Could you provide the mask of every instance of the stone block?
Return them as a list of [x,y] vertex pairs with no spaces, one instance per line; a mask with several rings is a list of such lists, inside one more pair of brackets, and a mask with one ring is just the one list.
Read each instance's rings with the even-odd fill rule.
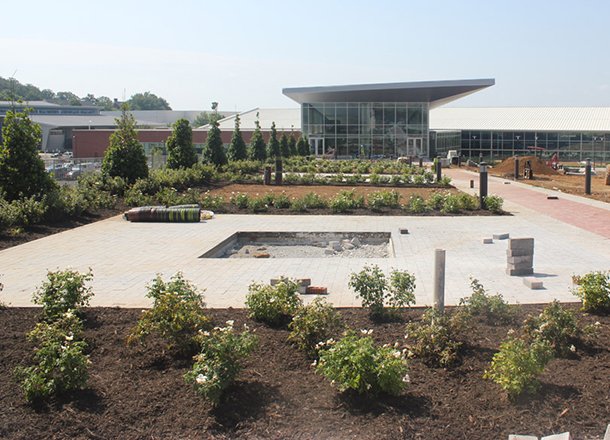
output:
[[508,239],[509,237],[509,233],[499,233],[497,234],[493,234],[493,239],[497,240],[501,240]]
[[332,249],[324,249],[324,254],[329,255],[335,254],[335,251]]
[[565,432],[563,433],[546,436],[541,438],[541,440],[572,440],[572,437],[569,432]]
[[532,265],[525,262],[523,263],[507,263],[507,268],[510,269],[518,269],[516,270],[522,269],[526,269],[533,268],[533,266]]
[[348,242],[347,243],[343,243],[343,249],[347,250],[351,250],[355,248],[356,247],[352,244]]
[[533,250],[525,249],[517,249],[515,250],[509,249],[505,252],[507,252],[507,257],[526,256],[532,255],[534,254]]
[[542,289],[544,288],[543,283],[544,282],[535,278],[524,278],[523,281],[524,285],[528,287],[533,290],[537,290]]
[[517,256],[507,257],[507,263],[511,265],[524,265],[526,264],[530,266],[530,267],[533,266],[533,255],[526,255],[524,256]]
[[409,232],[407,228],[399,228],[399,233],[405,235],[405,234],[409,234]]
[[494,242],[492,238],[484,238],[483,240],[483,244],[493,244],[493,242]]
[[526,435],[517,435],[511,434],[510,436],[509,434],[508,440],[538,440],[538,437],[534,436]]
[[310,286],[311,284],[311,279],[307,278],[302,278],[304,279],[297,279],[297,283],[298,282],[300,286]]
[[307,287],[309,286],[304,286],[300,285],[297,290],[299,294],[306,294],[307,292]]
[[534,246],[534,238],[512,238],[514,239],[509,239],[508,248],[512,250],[532,250],[533,252]]
[[361,242],[358,237],[354,237],[351,241],[351,245],[352,243],[355,247],[359,247],[361,244]]
[[532,268],[528,269],[515,269],[507,268],[506,270],[506,274],[510,276],[520,276],[531,275],[533,274],[533,270]]
[[335,251],[341,251],[342,249],[341,242],[339,241],[329,241],[329,247]]

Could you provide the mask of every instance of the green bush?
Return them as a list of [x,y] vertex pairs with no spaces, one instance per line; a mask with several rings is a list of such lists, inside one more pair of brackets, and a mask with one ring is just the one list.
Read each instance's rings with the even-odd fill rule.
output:
[[254,283],[249,286],[249,292],[247,296],[245,305],[248,310],[248,316],[257,321],[263,322],[271,326],[280,326],[288,322],[302,305],[302,301],[298,295],[298,284],[290,279],[282,278],[277,284],[273,286]]
[[455,339],[461,329],[460,322],[434,309],[429,309],[424,314],[420,322],[407,324],[407,333],[405,337],[414,340],[414,344],[409,346],[410,350],[415,357],[422,359],[423,362],[432,367],[449,367],[455,364],[459,361],[459,351],[462,344]]
[[199,204],[201,205],[202,209],[211,210],[215,212],[218,212],[222,210],[224,206],[224,197],[220,195],[217,196],[209,194],[209,191],[207,191],[199,198]]
[[369,194],[367,202],[369,207],[373,210],[380,210],[383,208],[400,208],[400,195],[397,191],[393,190],[381,190]]
[[16,199],[10,202],[0,197],[0,230],[16,227],[24,227],[38,223],[43,219],[47,211],[47,206],[44,201],[38,201],[35,197]]
[[596,313],[606,313],[610,312],[610,271],[606,272],[599,271],[597,272],[591,272],[581,276],[573,276],[573,281],[577,286],[572,292],[582,300],[582,307],[584,311]]
[[278,209],[288,209],[291,207],[292,203],[289,197],[283,192],[277,196],[273,202],[273,206]]
[[476,278],[471,278],[472,296],[460,299],[460,306],[462,306],[462,312],[470,316],[478,316],[484,318],[488,323],[493,324],[507,323],[512,321],[514,317],[509,305],[503,298],[501,294],[489,295],[481,283]]
[[461,212],[461,202],[458,196],[450,194],[447,194],[444,198],[442,206],[440,210],[442,214],[453,214]]
[[86,273],[80,273],[71,269],[67,269],[62,271],[49,271],[47,274],[47,279],[36,291],[33,296],[33,302],[42,306],[43,317],[48,321],[53,321],[65,313],[72,310],[77,310],[88,305],[90,299],[93,295],[90,287],[86,287],[85,283],[91,281],[93,277],[91,269]]
[[428,209],[427,205],[423,198],[420,196],[415,195],[410,197],[405,207],[407,211],[411,212],[416,214],[423,213]]
[[459,207],[464,210],[470,211],[478,209],[478,201],[477,197],[464,193],[460,193],[457,195],[459,203]]
[[256,347],[258,343],[258,338],[246,329],[241,333],[235,333],[233,326],[233,321],[227,321],[225,327],[216,327],[212,330],[200,332],[196,338],[200,348],[200,353],[194,357],[195,362],[191,370],[184,375],[185,381],[192,384],[197,392],[205,398],[211,401],[214,406],[218,404],[226,388],[231,385],[242,368],[243,361]]
[[85,388],[88,378],[88,366],[90,362],[85,352],[87,344],[79,338],[82,331],[82,324],[72,311],[68,311],[51,323],[42,322],[37,325],[33,331],[29,333],[28,338],[36,347],[34,358],[35,365],[28,367],[17,367],[15,373],[23,389],[27,401],[33,402],[67,392]]
[[406,271],[391,270],[390,279],[389,285],[384,274],[376,264],[372,266],[364,266],[363,270],[358,273],[352,273],[350,277],[349,285],[362,300],[362,306],[369,308],[370,316],[376,319],[384,317],[387,313],[386,307],[394,309],[407,307],[415,303],[415,277]]
[[316,367],[316,371],[324,376],[341,391],[351,389],[360,394],[376,394],[383,392],[392,395],[399,395],[406,386],[409,381],[407,362],[402,352],[389,346],[380,347],[375,345],[373,338],[367,335],[371,332],[365,330],[366,336],[359,336],[353,332],[349,332],[337,342],[330,340],[320,346],[319,357]]
[[269,202],[267,197],[263,196],[264,197],[259,197],[251,198],[248,203],[248,208],[254,212],[263,212],[268,210],[269,206]]
[[536,340],[531,344],[516,338],[510,338],[500,344],[500,351],[494,355],[489,368],[484,374],[484,378],[493,380],[497,384],[513,399],[525,392],[535,392],[539,387],[538,377],[543,371],[547,363],[553,358],[552,349],[545,341]]
[[291,332],[288,339],[297,346],[297,348],[308,353],[311,357],[317,353],[316,346],[319,342],[327,340],[334,334],[341,330],[343,326],[341,319],[336,309],[322,298],[317,297],[309,305],[302,307],[298,310],[289,325]]
[[246,209],[249,207],[250,203],[250,198],[247,194],[238,192],[231,195],[229,202],[240,209]]
[[484,198],[484,203],[486,207],[490,212],[495,213],[502,213],[503,200],[500,196],[490,195]]
[[144,310],[136,326],[131,330],[127,340],[128,344],[133,344],[137,342],[144,343],[149,336],[155,335],[162,339],[168,349],[172,349],[182,355],[192,354],[197,349],[197,342],[195,338],[199,330],[210,329],[210,321],[205,312],[205,305],[202,295],[192,283],[184,279],[183,275],[179,272],[166,282],[158,275],[148,288],[147,297],[152,298],[154,301],[152,309]]
[[355,209],[364,207],[364,196],[360,196],[356,194],[354,190],[348,191],[340,191],[336,196],[331,199],[329,203],[329,207],[335,212],[346,212]]
[[435,193],[427,199],[426,203],[429,209],[434,210],[441,210],[444,204],[446,195],[442,193],[435,192]]
[[310,209],[324,209],[328,207],[328,203],[321,197],[315,193],[311,192],[306,194],[300,199],[300,203],[301,203],[305,210]]
[[581,333],[578,327],[576,319],[572,312],[563,308],[559,302],[555,300],[550,304],[537,316],[529,316],[524,323],[524,332],[525,336],[528,341],[534,341],[538,340],[546,342],[553,348],[555,355],[560,356],[565,356],[576,350],[574,345],[577,341]]

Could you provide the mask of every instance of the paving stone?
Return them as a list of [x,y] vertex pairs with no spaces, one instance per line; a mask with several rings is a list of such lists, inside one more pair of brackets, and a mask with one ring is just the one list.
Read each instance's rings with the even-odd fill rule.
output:
[[484,238],[483,240],[483,244],[493,244],[494,242],[492,238]]
[[507,263],[511,265],[526,264],[530,266],[530,267],[533,266],[533,255],[526,255],[522,256],[515,256],[507,257]]
[[508,436],[508,440],[538,440],[538,437],[536,436],[524,435],[516,435],[512,434]]
[[508,239],[509,237],[509,233],[500,233],[496,234],[493,234],[493,239],[497,240],[501,240]]
[[524,285],[528,287],[533,290],[537,290],[542,289],[544,288],[543,283],[544,282],[535,278],[524,278],[523,281]]
[[533,250],[534,248],[534,238],[511,238],[513,239],[509,239],[508,248],[512,250],[522,250],[529,249]]
[[525,249],[520,249],[512,250],[514,249],[509,249],[505,252],[507,253],[507,257],[526,256],[532,255],[534,254],[533,250]]
[[572,440],[572,437],[569,432],[563,432],[565,433],[556,434],[548,436],[543,437],[539,440]]
[[359,247],[361,244],[361,242],[358,237],[354,237],[351,241],[351,245],[352,244],[357,247]]
[[332,249],[324,249],[324,253],[327,255],[330,255],[335,253],[336,252]]
[[514,264],[508,263],[507,265],[507,269],[522,270],[534,269],[532,268],[534,267],[530,264],[524,263],[518,263]]
[[406,228],[399,228],[399,233],[404,235],[409,234],[409,230]]
[[352,244],[348,242],[347,243],[343,243],[342,247],[344,248],[342,249],[350,250],[355,248],[356,247]]
[[341,242],[336,240],[332,240],[334,241],[329,241],[328,246],[335,251],[341,251],[342,249]]
[[517,276],[532,275],[533,273],[533,269],[511,269],[507,268],[506,270],[506,274],[510,276]]

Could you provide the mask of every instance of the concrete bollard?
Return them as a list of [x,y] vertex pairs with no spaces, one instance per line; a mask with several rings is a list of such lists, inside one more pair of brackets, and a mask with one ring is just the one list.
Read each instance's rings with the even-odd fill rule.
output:
[[487,165],[485,162],[481,162],[480,165],[479,176],[480,174],[479,183],[479,187],[480,209],[486,209],[485,200],[488,194],[488,178]]
[[446,251],[442,249],[435,249],[434,286],[434,306],[440,313],[444,313],[445,281],[445,269]]
[[590,159],[586,159],[585,174],[585,194],[590,195],[591,193],[591,163]]
[[442,170],[441,159],[439,155],[435,163],[436,169],[435,168],[436,174],[436,182],[439,183],[442,177]]
[[514,180],[518,180],[519,178],[519,158],[517,157],[515,157],[514,162]]
[[264,185],[271,185],[271,168],[270,166],[266,166],[264,169]]
[[275,185],[282,185],[283,177],[283,164],[281,158],[276,158],[275,165]]
[[474,180],[471,179],[470,182],[470,188],[473,189],[474,187]]

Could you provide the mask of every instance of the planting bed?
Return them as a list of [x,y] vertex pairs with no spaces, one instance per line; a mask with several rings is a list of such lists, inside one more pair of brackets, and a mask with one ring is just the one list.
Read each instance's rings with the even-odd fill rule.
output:
[[[610,420],[610,317],[577,314],[583,325],[601,321],[600,338],[590,346],[581,347],[572,358],[551,360],[542,378],[542,387],[538,394],[513,402],[504,399],[495,383],[481,379],[483,372],[510,326],[491,326],[474,321],[472,331],[466,332],[464,361],[452,370],[430,369],[417,360],[410,361],[411,382],[403,396],[368,398],[339,393],[310,367],[311,360],[286,342],[288,331],[268,328],[248,319],[244,310],[210,310],[210,315],[217,324],[234,318],[236,328],[245,323],[254,328],[260,339],[260,346],[248,360],[236,383],[227,392],[218,408],[214,409],[185,384],[182,377],[192,363],[189,359],[177,359],[159,349],[126,348],[124,342],[130,328],[136,323],[141,311],[133,309],[92,308],[85,311],[85,338],[90,345],[91,357],[89,388],[38,407],[27,405],[11,372],[20,363],[28,362],[33,348],[24,338],[39,317],[39,309],[10,308],[0,311],[0,438],[19,439],[47,438],[130,439],[170,438],[225,439],[239,438],[360,439],[506,439],[511,432],[544,435],[569,430],[575,438],[600,438]],[[408,310],[401,321],[373,325],[363,309],[344,309],[341,314],[346,323],[353,328],[371,328],[378,343],[403,343],[405,322],[421,317],[421,310]],[[528,312],[537,313],[543,306],[521,306],[514,326],[518,327]]]

